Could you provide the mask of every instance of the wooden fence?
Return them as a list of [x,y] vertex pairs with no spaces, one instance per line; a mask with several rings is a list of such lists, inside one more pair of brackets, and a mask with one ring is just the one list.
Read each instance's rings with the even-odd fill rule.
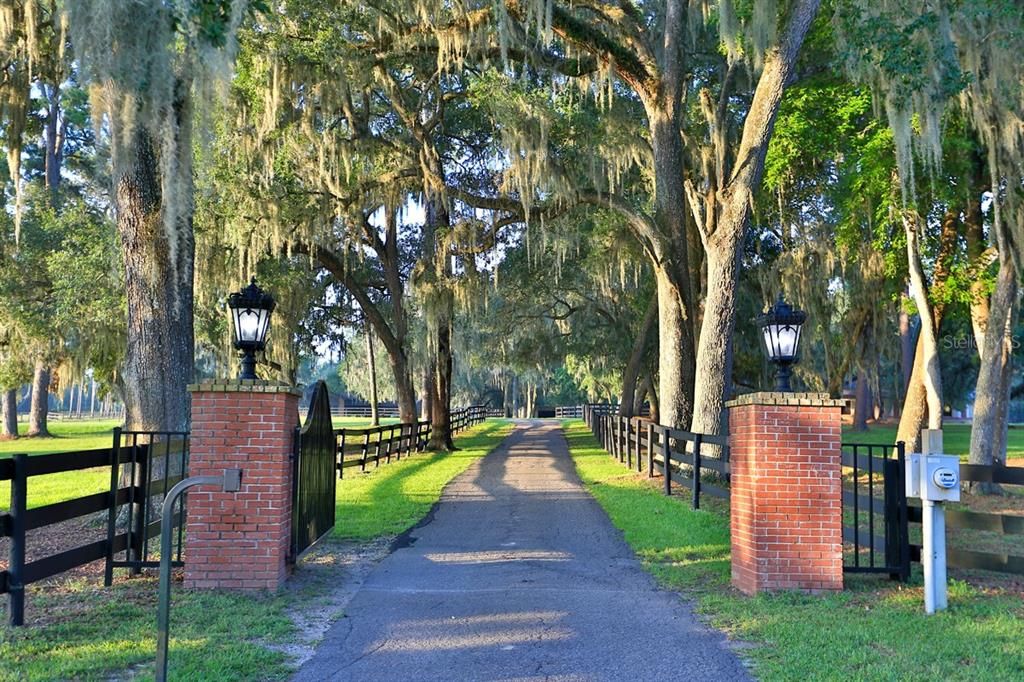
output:
[[[947,506],[945,516],[947,528],[986,531],[1004,535],[1024,535],[1024,516],[976,512],[952,509]],[[1024,557],[1005,553],[978,551],[951,547],[947,541],[947,566],[956,568],[985,570],[1020,575],[1024,575]],[[960,476],[962,482],[988,482],[1009,485],[1024,485],[1024,468],[1000,466],[988,466],[960,464]],[[921,507],[911,505],[908,509],[908,520],[912,523],[922,523]],[[911,544],[910,549],[912,561],[920,561],[921,545]]]
[[[426,421],[418,421],[414,423],[393,424],[367,428],[343,428],[335,431],[338,450],[337,467],[339,478],[343,478],[345,469],[359,467],[362,472],[372,463],[375,468],[383,461],[390,464],[392,457],[398,460],[415,452],[422,452],[426,447],[431,435],[431,423]],[[453,435],[486,419],[491,411],[485,406],[472,406],[451,412],[451,428]]]
[[[160,533],[161,519],[150,522],[151,497],[161,495],[181,479],[180,471],[174,473],[168,463],[173,457],[187,458],[187,441],[182,434],[115,431],[113,446],[109,448],[31,456],[21,453],[0,461],[0,481],[10,481],[10,509],[0,513],[0,537],[9,538],[8,568],[0,573],[0,594],[9,594],[9,619],[12,626],[22,625],[24,618],[24,589],[27,585],[101,559],[105,559],[105,584],[111,584],[113,567],[130,568],[134,571],[156,564],[148,559],[148,540]],[[27,532],[78,518],[104,513],[108,514],[106,537],[26,562]],[[28,481],[32,477],[91,469],[100,467],[110,468],[110,486],[108,490],[46,505],[29,508]],[[119,487],[119,476],[122,466],[130,467],[130,485]],[[128,510],[123,531],[117,532],[118,510],[125,504]],[[153,461],[161,456],[165,459],[163,467],[153,467]],[[116,554],[126,552],[125,560],[116,560]],[[180,527],[182,515],[176,515],[176,526]],[[150,440],[161,437],[165,440],[150,444]],[[178,556],[180,561],[181,542],[179,533]]]
[[[884,557],[887,565],[892,567],[897,553],[908,552],[899,562],[920,562],[921,545],[909,541],[900,527],[910,523],[921,524],[922,512],[919,501],[907,501],[903,491],[903,479],[893,479],[895,459],[888,456],[897,448],[890,446],[844,443],[843,465],[851,474],[850,484],[844,484],[843,501],[845,514],[853,520],[853,526],[844,526],[844,540],[853,546],[855,559],[860,558],[865,564],[856,570],[886,572],[890,569],[876,567],[876,557]],[[1024,535],[1024,516],[977,512],[952,508],[947,504],[945,515],[947,529],[959,529],[991,532],[1001,535]],[[985,570],[997,572],[1024,575],[1024,557],[1005,553],[981,551],[952,546],[947,541],[947,566],[952,568]],[[1024,485],[1024,468],[960,464],[961,482],[991,482],[1009,485]],[[876,514],[883,518],[877,523],[861,523],[861,516],[872,520]],[[893,516],[905,513],[906,521]]]
[[664,493],[671,496],[673,484],[689,489],[692,507],[699,510],[702,493],[728,500],[730,495],[728,487],[729,474],[728,447],[725,436],[696,433],[662,426],[642,417],[628,418],[595,410],[586,410],[587,424],[607,452],[629,468],[640,472],[647,471],[649,477],[662,475]]

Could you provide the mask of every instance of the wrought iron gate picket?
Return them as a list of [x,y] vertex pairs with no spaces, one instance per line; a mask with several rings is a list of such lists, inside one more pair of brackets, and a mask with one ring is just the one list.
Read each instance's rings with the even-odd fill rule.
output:
[[[852,470],[852,492],[844,485],[842,496],[844,544],[853,546],[852,561],[844,560],[844,573],[888,573],[891,578],[906,581],[910,574],[910,557],[908,509],[905,487],[906,468],[904,443],[900,441],[893,445],[846,443],[842,444],[842,466]],[[882,493],[881,500],[874,494],[880,486]],[[877,513],[882,514],[882,522],[875,521]],[[866,472],[867,482],[859,481]],[[881,484],[875,483],[880,475],[882,479]],[[866,488],[867,496],[860,494]]]
[[330,407],[328,387],[325,382],[319,381],[316,385],[304,425],[296,429],[293,468],[291,560],[295,560],[300,554],[333,528],[335,521],[335,498],[337,445]]

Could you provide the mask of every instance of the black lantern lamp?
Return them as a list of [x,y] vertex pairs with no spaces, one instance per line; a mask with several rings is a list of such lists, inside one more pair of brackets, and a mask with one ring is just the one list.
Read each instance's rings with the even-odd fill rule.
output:
[[255,380],[256,352],[265,349],[270,317],[276,303],[273,297],[258,286],[253,277],[251,283],[240,291],[229,295],[228,304],[232,316],[234,329],[234,347],[242,351],[240,380]]
[[765,313],[757,317],[755,321],[761,329],[764,350],[769,361],[776,365],[776,391],[783,392],[790,391],[791,366],[799,360],[799,346],[802,326],[807,316],[803,311],[795,310],[785,302],[781,294],[775,304]]

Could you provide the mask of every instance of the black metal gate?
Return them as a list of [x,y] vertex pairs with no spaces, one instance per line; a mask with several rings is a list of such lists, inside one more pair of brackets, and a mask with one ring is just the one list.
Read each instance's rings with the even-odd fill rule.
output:
[[[159,557],[153,554],[160,544],[150,547],[150,541],[161,533],[161,507],[165,493],[187,475],[189,455],[189,432],[123,430],[119,427],[114,429],[112,450],[106,548],[105,585],[110,586],[114,568],[129,568],[132,574],[139,574],[143,568],[159,568]],[[185,523],[184,497],[176,503],[173,566],[182,567],[183,532]],[[117,558],[123,550],[124,558]]]
[[843,485],[842,502],[843,511],[844,573],[888,573],[891,578],[906,581],[910,574],[910,553],[907,502],[905,487],[906,466],[905,459],[905,444],[901,441],[894,445],[860,444],[849,443],[842,446]]
[[330,406],[328,389],[325,382],[319,381],[316,385],[304,425],[296,429],[293,477],[291,560],[295,560],[301,553],[334,527],[335,519],[335,479],[337,447]]

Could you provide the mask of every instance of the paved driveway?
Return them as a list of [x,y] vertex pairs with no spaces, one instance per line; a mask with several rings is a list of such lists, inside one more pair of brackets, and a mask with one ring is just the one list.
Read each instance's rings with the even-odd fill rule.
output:
[[749,680],[743,665],[725,645],[723,636],[698,622],[678,595],[658,590],[602,510],[580,483],[558,424],[538,421],[519,423],[504,444],[450,483],[429,522],[411,532],[406,543],[379,564],[347,606],[346,616],[333,625],[314,656],[296,675],[295,680],[419,680]]

